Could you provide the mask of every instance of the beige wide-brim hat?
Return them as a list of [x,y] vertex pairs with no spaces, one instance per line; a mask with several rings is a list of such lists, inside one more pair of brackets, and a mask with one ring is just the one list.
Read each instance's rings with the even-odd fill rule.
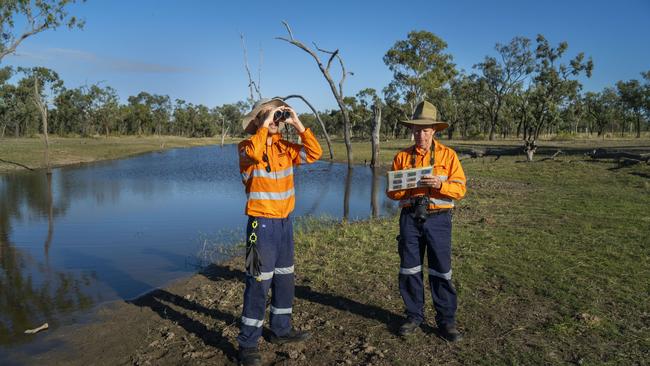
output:
[[400,121],[403,125],[410,127],[413,125],[423,125],[427,126],[429,125],[437,131],[440,131],[445,129],[450,125],[446,122],[440,121],[440,117],[437,108],[432,104],[426,101],[423,101],[418,104],[413,115],[413,119],[410,120]]
[[253,134],[257,131],[257,126],[253,123],[251,123],[257,116],[260,111],[266,106],[271,106],[274,108],[285,106],[283,107],[291,107],[280,98],[262,98],[255,103],[251,111],[242,118],[242,127],[245,132],[249,134]]

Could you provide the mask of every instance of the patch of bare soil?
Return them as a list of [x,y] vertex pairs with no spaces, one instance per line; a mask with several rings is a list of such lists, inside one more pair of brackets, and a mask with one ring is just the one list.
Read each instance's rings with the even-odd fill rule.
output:
[[[61,365],[237,365],[237,337],[242,305],[244,283],[243,260],[239,258],[225,264],[213,265],[203,272],[163,289],[155,290],[133,301],[112,303],[97,309],[97,321],[84,325],[66,326],[46,334],[41,353],[16,356],[15,360],[26,364]],[[360,289],[351,280],[350,285],[310,287],[311,281],[297,274],[293,319],[294,327],[312,332],[312,339],[300,344],[275,345],[266,341],[269,332],[266,328],[260,347],[265,365],[421,365],[474,363],[462,353],[498,352],[503,338],[522,331],[522,323],[535,327],[547,321],[543,310],[530,308],[528,304],[493,304],[494,308],[482,314],[466,313],[466,320],[474,329],[467,329],[466,339],[457,344],[450,344],[438,337],[432,320],[425,322],[417,334],[404,340],[395,333],[404,319],[395,277],[380,279],[381,283],[370,281]],[[524,348],[540,341],[528,336],[515,343]],[[488,320],[490,314],[501,314],[498,319]],[[431,319],[434,311],[427,305],[427,313]],[[495,329],[489,324],[500,324]]]

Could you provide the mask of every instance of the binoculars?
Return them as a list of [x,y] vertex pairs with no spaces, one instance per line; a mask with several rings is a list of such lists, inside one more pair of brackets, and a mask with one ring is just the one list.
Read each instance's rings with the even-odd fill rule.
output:
[[290,118],[291,115],[289,111],[283,110],[279,110],[275,112],[273,118],[274,121],[283,121],[289,118]]

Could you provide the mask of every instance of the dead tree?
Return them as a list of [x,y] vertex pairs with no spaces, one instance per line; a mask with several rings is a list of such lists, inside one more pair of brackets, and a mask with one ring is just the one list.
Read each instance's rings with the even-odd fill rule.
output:
[[225,145],[224,144],[225,137],[227,136],[228,130],[230,126],[226,127],[225,126],[225,117],[222,117],[222,131],[221,142],[221,146]]
[[293,94],[280,99],[285,100],[285,101],[292,98],[298,98],[302,100],[312,111],[316,117],[320,124],[322,129],[325,136],[329,151],[331,161],[334,157],[330,138],[323,121],[315,108],[301,95]]
[[[339,50],[331,51],[325,50],[320,48],[314,43],[316,50],[329,55],[326,66],[314,51],[306,46],[300,41],[294,38],[289,24],[285,21],[282,21],[288,33],[289,38],[281,37],[276,37],[276,39],[282,40],[294,45],[311,55],[316,62],[321,72],[327,81],[340,109],[344,123],[344,139],[346,147],[348,167],[352,169],[353,159],[351,141],[350,120],[349,113],[343,99],[343,85],[347,75],[352,73],[346,71],[343,61],[339,54]],[[330,74],[330,69],[334,59],[338,59],[341,69],[341,78],[337,87]]]
[[524,143],[524,152],[526,153],[527,161],[532,163],[534,155],[537,149],[537,145],[535,140],[533,139],[531,140],[526,140]]
[[375,101],[373,105],[373,118],[372,143],[372,154],[370,166],[374,169],[380,165],[379,157],[380,149],[380,139],[381,117],[382,119],[381,110],[381,106],[379,101]]
[[51,175],[51,169],[49,153],[48,123],[48,112],[47,105],[42,101],[40,93],[38,88],[39,82],[38,77],[36,72],[34,72],[34,101],[40,112],[42,120],[42,125],[44,137],[45,149],[45,156],[46,174]]
[[244,60],[244,66],[248,76],[249,84],[250,98],[251,104],[255,99],[254,92],[258,95],[258,100],[262,98],[261,91],[261,85],[260,87],[261,81],[261,49],[260,52],[260,63],[258,66],[258,80],[256,83],[252,78],[247,57],[247,51],[244,39],[243,33],[240,33],[240,36],[242,44]]
[[472,149],[468,151],[463,151],[460,149],[456,149],[459,153],[459,159],[462,160],[468,158],[479,158],[491,156],[495,156],[497,161],[501,156],[512,156],[519,155],[525,152],[523,147],[515,147],[513,148],[496,148],[476,149]]

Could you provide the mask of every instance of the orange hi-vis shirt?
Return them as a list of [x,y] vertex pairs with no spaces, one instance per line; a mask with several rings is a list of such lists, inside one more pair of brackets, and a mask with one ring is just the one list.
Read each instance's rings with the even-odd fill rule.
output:
[[[386,192],[388,197],[394,200],[400,200],[400,207],[407,207],[411,205],[410,198],[417,196],[429,195],[430,203],[429,209],[441,209],[454,207],[454,200],[459,200],[463,198],[466,192],[466,178],[459,160],[454,150],[434,140],[434,159],[430,160],[431,151],[419,148],[415,145],[402,150],[397,153],[393,161],[392,170],[399,170],[430,166],[430,161],[433,162],[433,174],[438,176],[442,180],[442,185],[440,189],[435,189],[431,187],[424,187]],[[415,165],[411,163],[415,154]]]
[[260,127],[253,136],[239,143],[238,148],[239,153],[240,171],[247,196],[246,214],[255,217],[278,218],[286,218],[293,210],[295,206],[295,198],[293,174],[293,168],[299,164],[312,163],[318,160],[322,154],[321,146],[310,129],[306,129],[300,136],[303,145],[283,140],[280,134],[272,134],[272,144],[267,146],[268,128]]

